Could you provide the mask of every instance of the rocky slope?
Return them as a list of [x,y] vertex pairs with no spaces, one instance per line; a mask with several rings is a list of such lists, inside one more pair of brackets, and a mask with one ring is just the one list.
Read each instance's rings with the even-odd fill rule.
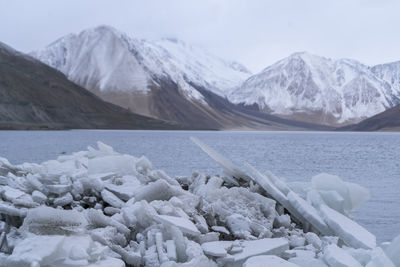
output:
[[360,122],[360,123],[354,125],[350,125],[339,129],[339,130],[360,131],[400,131],[400,105],[399,105],[387,110],[372,117]]
[[369,67],[357,61],[349,59],[334,60],[309,54],[305,52],[300,52],[292,55],[266,68],[261,72],[252,76],[228,96],[229,100],[235,103],[246,105],[256,105],[265,112],[287,118],[329,125],[343,125],[361,121],[396,105],[400,102],[399,74],[399,65],[388,64],[374,67]]
[[85,89],[71,82],[60,72],[24,54],[18,52],[4,44],[0,43],[0,129],[49,129],[72,128],[100,128],[107,129],[111,128],[134,129],[178,129],[183,128],[176,124],[158,120],[134,114],[118,106],[105,102]]

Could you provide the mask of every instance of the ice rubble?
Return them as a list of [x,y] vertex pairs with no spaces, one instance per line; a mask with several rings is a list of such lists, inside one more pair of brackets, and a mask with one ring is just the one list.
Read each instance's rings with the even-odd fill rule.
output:
[[377,248],[374,236],[347,216],[368,198],[368,191],[360,186],[342,181],[339,177],[324,174],[314,177],[310,183],[287,183],[269,172],[262,174],[247,163],[244,171],[196,138],[192,140],[221,165],[225,172],[224,176],[209,176],[195,172],[192,176],[172,178],[162,171],[155,169],[146,157],[139,158],[118,153],[111,147],[99,142],[97,149],[90,147],[86,151],[82,151],[40,164],[25,163],[20,165],[12,165],[5,158],[0,158],[0,266],[117,266],[248,266],[304,266],[309,267],[338,266],[400,266],[400,237]]

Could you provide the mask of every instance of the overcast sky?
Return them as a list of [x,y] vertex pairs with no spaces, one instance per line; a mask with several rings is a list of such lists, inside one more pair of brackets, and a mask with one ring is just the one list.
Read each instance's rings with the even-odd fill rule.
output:
[[0,41],[25,52],[41,48],[63,35],[103,24],[111,25],[133,37],[156,39],[163,37],[175,37],[200,46],[222,57],[239,61],[255,72],[296,51],[304,51],[333,58],[353,58],[369,65],[400,60],[400,0],[337,0],[333,1],[315,0],[188,0],[142,0],[138,1],[130,0],[78,0],[0,0]]

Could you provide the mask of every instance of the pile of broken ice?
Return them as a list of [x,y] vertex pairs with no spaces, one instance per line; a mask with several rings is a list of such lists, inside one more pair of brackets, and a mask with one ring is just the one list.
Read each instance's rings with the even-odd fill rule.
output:
[[211,176],[195,173],[190,177],[172,178],[162,171],[155,169],[146,157],[137,158],[115,152],[111,147],[99,142],[97,150],[93,148],[39,164],[26,163],[13,166],[5,158],[0,158],[0,266],[99,266],[103,267],[122,266],[261,266],[304,266],[308,267],[329,266],[400,266],[400,236],[377,247],[375,236],[351,219],[348,214],[359,207],[368,197],[368,191],[360,186],[342,181],[339,177],[323,174],[313,177],[311,183],[287,183],[271,173],[262,174],[246,163],[243,171],[210,148],[196,139],[191,139],[224,168],[224,176]]

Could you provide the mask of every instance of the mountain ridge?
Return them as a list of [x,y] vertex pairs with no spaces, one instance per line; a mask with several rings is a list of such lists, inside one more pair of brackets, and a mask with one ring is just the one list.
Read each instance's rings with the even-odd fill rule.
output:
[[339,125],[350,124],[372,116],[398,104],[400,100],[400,90],[395,87],[392,91],[390,84],[385,80],[375,75],[370,67],[352,59],[341,59],[335,60],[315,55],[305,52],[297,52],[269,66],[260,72],[252,76],[232,92],[228,97],[233,103],[248,105],[257,104],[261,110],[283,117],[299,119],[302,113],[317,123]]
[[63,73],[56,70],[26,54],[19,52],[0,42],[0,129],[7,129],[186,129],[186,127],[170,122],[158,120],[131,113],[121,107],[105,102],[98,97],[68,80]]

